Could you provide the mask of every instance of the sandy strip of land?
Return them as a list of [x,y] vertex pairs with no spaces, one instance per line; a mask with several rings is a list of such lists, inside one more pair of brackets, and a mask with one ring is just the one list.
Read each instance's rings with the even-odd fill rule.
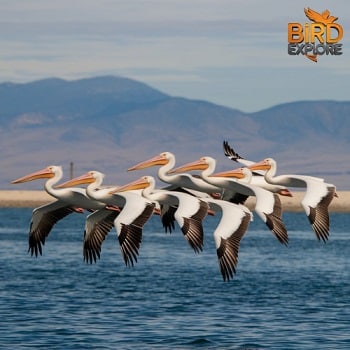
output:
[[44,191],[37,191],[15,190],[0,190],[0,207],[17,207],[19,208],[23,207],[34,208],[44,204],[46,204],[55,200],[55,198],[51,196]]
[[[33,208],[56,200],[44,191],[32,191],[10,190],[0,190],[0,207],[14,207],[18,208],[23,207]],[[330,206],[330,212],[350,212],[350,191],[338,191],[338,198],[334,198]],[[293,197],[280,197],[282,202],[283,210],[293,212],[303,211],[300,202],[305,193],[301,192],[293,192]],[[251,209],[254,205],[254,198],[249,198],[246,205]]]

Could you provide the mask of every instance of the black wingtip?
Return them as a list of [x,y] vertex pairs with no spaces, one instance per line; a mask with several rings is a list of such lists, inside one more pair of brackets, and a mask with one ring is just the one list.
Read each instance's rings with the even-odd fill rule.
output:
[[225,156],[229,158],[234,161],[238,162],[239,159],[245,159],[242,157],[236,152],[232,149],[228,143],[228,141],[224,140],[223,143],[223,148]]

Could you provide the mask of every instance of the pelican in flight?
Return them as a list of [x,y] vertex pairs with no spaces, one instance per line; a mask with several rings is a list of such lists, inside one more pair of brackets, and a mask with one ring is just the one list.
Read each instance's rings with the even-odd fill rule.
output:
[[306,192],[301,202],[301,204],[305,211],[312,228],[316,235],[317,239],[326,242],[329,236],[329,216],[328,207],[335,196],[337,196],[335,186],[332,184],[325,183],[323,179],[317,177],[302,175],[282,175],[276,176],[277,170],[277,165],[275,160],[271,158],[267,158],[248,167],[253,171],[258,170],[266,170],[265,179],[268,183],[285,186],[306,188]]
[[103,203],[92,200],[87,197],[84,190],[79,188],[55,189],[54,185],[60,181],[63,175],[62,167],[53,165],[11,181],[12,184],[17,184],[40,179],[47,179],[44,186],[46,192],[57,199],[57,201],[35,208],[32,213],[29,236],[29,250],[32,255],[38,256],[38,254],[42,255],[42,247],[45,243],[46,238],[49,234],[53,227],[57,222],[73,212],[83,212],[83,209],[94,210],[100,209],[105,206]]
[[279,241],[281,243],[287,245],[288,243],[288,236],[286,228],[281,216],[282,216],[282,209],[280,200],[277,194],[271,192],[250,183],[252,175],[251,171],[246,168],[241,168],[225,172],[213,174],[216,166],[216,160],[211,157],[201,157],[199,160],[186,164],[174,170],[174,172],[178,172],[196,170],[202,170],[201,175],[202,179],[213,185],[239,193],[246,197],[251,196],[255,196],[256,198],[255,211]]
[[[158,172],[158,178],[162,181],[170,185],[161,189],[186,193],[203,199],[212,197],[210,196],[221,197],[221,193],[222,189],[207,183],[199,177],[195,177],[189,174],[183,173],[171,174],[171,170],[174,168],[176,160],[174,154],[170,152],[163,152],[147,160],[141,162],[129,168],[128,171],[140,170],[155,166],[160,166]],[[176,207],[170,206],[164,203],[160,205],[162,223],[165,230],[171,233],[175,226],[175,221],[174,214],[176,210]],[[208,214],[212,214],[210,210]]]
[[84,241],[83,248],[84,260],[91,263],[96,261],[100,257],[101,247],[102,243],[114,225],[116,230],[122,254],[125,264],[133,266],[137,259],[138,253],[142,239],[142,231],[145,224],[153,213],[155,205],[135,191],[112,194],[110,192],[118,187],[101,187],[104,178],[104,174],[98,171],[89,171],[87,173],[63,183],[58,187],[67,187],[87,184],[86,193],[91,200],[103,202],[107,209],[97,211],[89,215],[86,220],[84,235]]
[[[274,184],[271,184],[266,181],[264,177],[265,171],[261,170],[257,170],[252,172],[251,184],[256,185],[272,192],[277,193],[283,196],[287,196],[292,197],[292,193],[290,191],[287,187]],[[238,154],[233,148],[231,148],[227,141],[223,141],[223,147],[224,153],[226,157],[233,161],[241,164],[248,167],[256,162],[246,159]]]
[[174,154],[170,152],[163,152],[147,160],[141,162],[127,169],[130,171],[145,169],[154,166],[160,166],[158,172],[158,178],[162,181],[169,184],[174,186],[166,189],[177,190],[183,189],[188,192],[198,197],[209,197],[204,195],[204,193],[211,194],[216,194],[222,192],[222,188],[212,185],[204,181],[199,177],[195,177],[185,173],[178,173],[174,174],[170,172],[175,166],[176,159]]
[[208,203],[215,212],[221,212],[221,219],[214,232],[214,237],[220,269],[222,276],[225,281],[230,279],[236,271],[236,267],[238,260],[238,252],[241,239],[246,231],[251,220],[251,214],[249,210],[231,203],[209,197],[200,199],[186,193],[174,191],[168,191],[163,189],[155,190],[155,179],[151,176],[144,176],[139,179],[116,189],[116,193],[123,191],[139,189],[143,189],[143,195],[148,198],[157,202],[161,205],[167,204],[177,208],[175,212],[175,218],[191,247],[197,252],[202,251],[203,241],[203,231],[201,223],[208,211]]
[[202,222],[208,211],[208,204],[205,202],[197,198],[186,193],[174,191],[169,191],[162,189],[155,189],[155,179],[151,176],[144,176],[137,180],[115,189],[110,193],[119,193],[132,190],[142,189],[142,195],[147,199],[160,205],[164,204],[172,206],[177,208],[174,214],[175,220],[179,225],[183,233],[185,238],[196,253],[199,253],[203,248],[203,231]]

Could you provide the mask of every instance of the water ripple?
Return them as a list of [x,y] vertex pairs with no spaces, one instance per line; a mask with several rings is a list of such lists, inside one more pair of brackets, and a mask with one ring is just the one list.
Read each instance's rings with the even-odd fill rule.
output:
[[[350,293],[350,269],[348,255],[350,244],[347,229],[350,225],[349,215],[333,215],[332,220],[334,228],[329,243],[321,244],[314,238],[302,215],[290,214],[286,220],[292,224],[289,247],[282,247],[265,228],[253,222],[247,235],[242,242],[237,273],[232,281],[224,283],[220,275],[213,239],[207,234],[203,254],[195,255],[179,231],[167,236],[162,232],[158,221],[153,218],[146,228],[138,262],[134,268],[125,268],[114,232],[109,235],[103,246],[102,257],[95,265],[84,264],[82,257],[82,217],[77,215],[59,224],[50,235],[44,248],[43,256],[35,258],[27,254],[27,231],[31,210],[9,209],[0,212],[0,277],[0,348],[33,349],[190,349],[194,348],[247,350],[274,349],[350,349],[350,312],[348,306],[348,297]],[[209,218],[204,230],[212,232],[213,228]]]

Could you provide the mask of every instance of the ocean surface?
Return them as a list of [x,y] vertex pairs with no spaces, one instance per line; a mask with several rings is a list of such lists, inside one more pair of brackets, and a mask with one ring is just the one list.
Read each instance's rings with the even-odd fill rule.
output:
[[350,214],[331,214],[331,233],[328,243],[318,242],[303,213],[284,213],[290,239],[288,247],[282,246],[256,217],[241,243],[237,274],[228,282],[223,282],[219,269],[212,234],[219,217],[206,217],[205,222],[205,248],[201,254],[195,254],[184,239],[178,227],[171,235],[164,233],[158,217],[152,217],[145,227],[142,246],[137,264],[131,268],[124,265],[114,229],[103,244],[101,259],[95,264],[87,264],[83,261],[82,246],[84,215],[74,214],[59,222],[48,237],[42,256],[36,258],[27,253],[28,235],[31,209],[0,209],[0,349],[7,349],[258,349],[350,349]]

